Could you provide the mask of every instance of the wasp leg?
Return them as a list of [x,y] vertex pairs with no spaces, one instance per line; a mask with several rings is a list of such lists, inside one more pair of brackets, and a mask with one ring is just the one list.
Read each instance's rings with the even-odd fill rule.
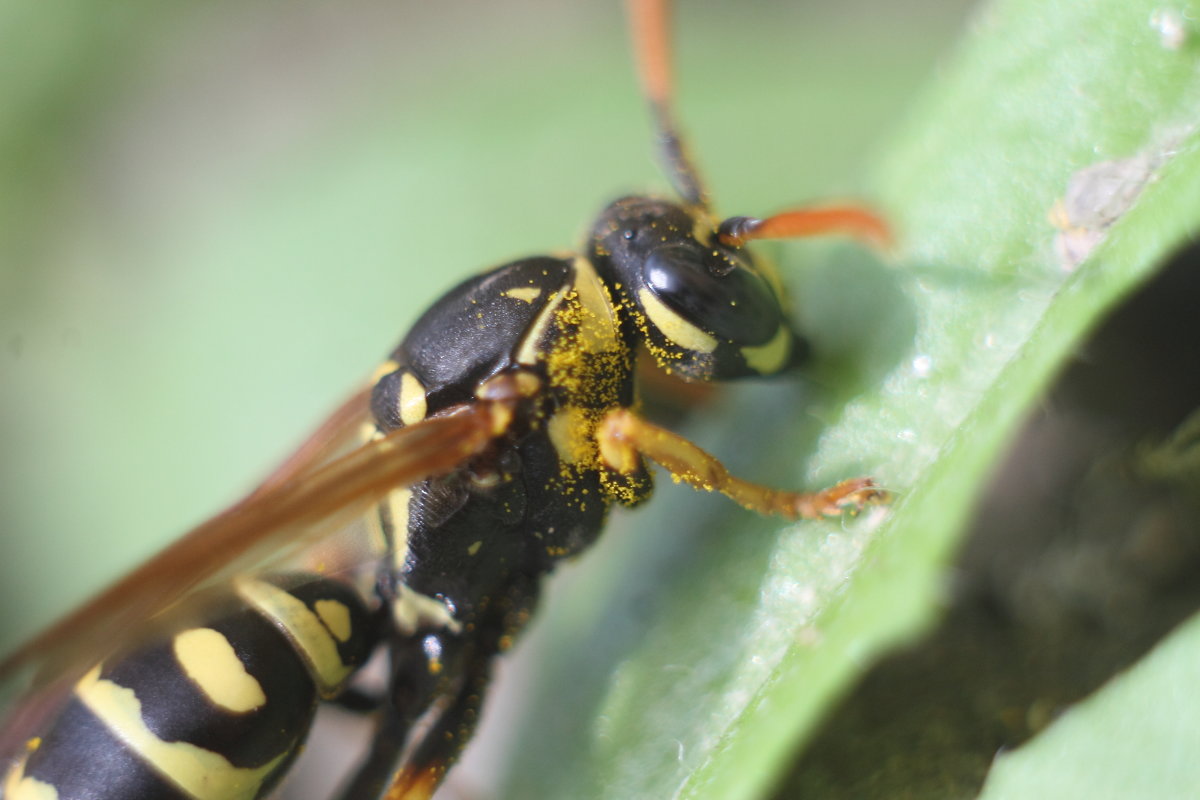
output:
[[[356,770],[351,782],[341,793],[342,800],[378,800],[386,795],[416,800],[430,796],[440,780],[440,773],[427,775],[425,785],[420,782],[421,775],[412,775],[406,786],[406,793],[396,794],[393,779],[406,751],[411,749],[410,739],[421,718],[438,699],[447,693],[457,691],[457,681],[453,681],[442,659],[462,649],[459,637],[449,632],[419,631],[413,634],[395,637],[389,652],[392,665],[390,696],[383,704],[368,755]],[[400,775],[408,774],[407,768],[401,768]]]
[[609,413],[596,431],[602,460],[614,471],[626,474],[637,468],[641,457],[649,458],[666,468],[674,478],[704,491],[719,491],[745,507],[760,513],[778,515],[792,519],[798,518],[813,519],[856,511],[869,504],[887,501],[889,493],[876,487],[870,478],[851,479],[820,491],[808,493],[772,489],[736,478],[713,456],[679,435],[649,423],[626,409],[618,409]]
[[377,693],[352,687],[345,690],[331,701],[326,701],[333,705],[355,714],[369,714],[377,711],[384,705],[384,698]]
[[475,640],[446,636],[447,644],[461,646],[456,665],[449,660],[441,667],[448,673],[458,675],[453,693],[442,693],[449,701],[431,726],[413,746],[404,766],[393,778],[384,800],[428,800],[473,734],[477,725],[496,656],[510,647],[516,635],[528,619],[535,603],[538,584],[536,576],[524,575],[505,588],[504,594],[490,598],[475,624]]
[[340,800],[377,800],[382,794],[403,753],[411,727],[410,720],[403,719],[390,708],[386,708],[374,732],[370,751],[365,759],[356,769],[350,783],[341,791]]
[[395,641],[391,651],[393,663],[392,696],[384,711],[369,754],[342,795],[343,800],[428,800],[473,734],[491,676],[495,656],[507,649],[532,613],[538,585],[535,575],[520,575],[500,593],[487,599],[475,616],[464,620],[463,628],[472,631],[468,636],[446,629],[419,632]]
[[384,800],[427,800],[471,737],[477,725],[496,656],[508,649],[529,618],[537,600],[538,575],[522,574],[505,586],[502,592],[489,598],[483,603],[474,623],[474,637],[461,638],[449,635],[442,637],[448,644],[461,647],[459,654],[442,653],[450,656],[442,667],[449,677],[457,675],[452,692],[443,692],[442,696],[449,701],[431,726],[413,746],[405,765],[394,777]]

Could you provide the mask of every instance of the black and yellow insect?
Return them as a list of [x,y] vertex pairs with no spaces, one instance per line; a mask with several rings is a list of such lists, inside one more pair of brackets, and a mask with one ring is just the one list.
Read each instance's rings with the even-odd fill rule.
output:
[[[748,240],[838,231],[878,240],[887,234],[879,219],[853,206],[791,211],[765,219],[715,218],[670,115],[665,2],[635,2],[631,14],[641,70],[678,201],[636,196],[617,199],[601,212],[578,255],[524,258],[467,280],[432,304],[379,371],[370,391],[357,394],[282,467],[243,501],[209,521],[0,665],[8,674],[36,659],[52,665],[34,696],[7,719],[8,742],[23,740],[2,787],[6,798],[254,798],[270,790],[301,747],[318,699],[337,695],[373,649],[387,650],[390,677],[372,746],[343,797],[429,797],[471,735],[497,654],[507,649],[535,609],[541,580],[560,561],[594,542],[612,505],[636,505],[651,494],[648,458],[694,486],[722,491],[752,509],[794,517],[835,515],[881,498],[868,479],[854,479],[815,494],[777,491],[740,481],[693,444],[638,417],[635,367],[640,358],[686,380],[709,381],[780,374],[801,361],[807,348],[788,322],[777,279],[744,246]],[[321,549],[321,533],[357,514],[365,514],[374,561]],[[304,571],[263,570],[295,553]],[[361,433],[365,442],[342,456],[338,450],[349,433]]]

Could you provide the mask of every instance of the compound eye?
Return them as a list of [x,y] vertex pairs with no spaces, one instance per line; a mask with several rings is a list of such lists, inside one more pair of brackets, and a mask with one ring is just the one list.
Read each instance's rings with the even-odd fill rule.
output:
[[643,267],[645,284],[659,300],[689,323],[723,340],[745,346],[765,343],[778,333],[782,319],[782,311],[778,299],[766,281],[749,267],[732,260],[735,256],[717,251],[707,251],[684,245],[668,245],[656,249],[646,259]]

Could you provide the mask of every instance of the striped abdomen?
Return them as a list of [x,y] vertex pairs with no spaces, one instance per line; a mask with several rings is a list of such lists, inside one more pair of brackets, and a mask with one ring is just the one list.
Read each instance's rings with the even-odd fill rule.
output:
[[294,574],[236,581],[234,589],[210,596],[199,611],[192,609],[161,626],[138,647],[93,668],[76,685],[63,712],[43,736],[30,742],[30,754],[13,768],[4,783],[5,800],[150,800],[154,798],[189,798],[193,800],[248,800],[262,796],[278,781],[299,750],[311,724],[319,697],[334,695],[369,654],[372,644],[369,614],[359,596],[343,584],[311,575]]

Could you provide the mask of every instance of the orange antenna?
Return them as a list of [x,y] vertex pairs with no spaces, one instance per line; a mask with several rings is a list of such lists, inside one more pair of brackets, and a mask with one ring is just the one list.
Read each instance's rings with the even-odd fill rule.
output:
[[827,234],[842,234],[851,236],[879,249],[887,249],[892,243],[891,230],[881,217],[864,208],[850,205],[838,205],[790,210],[762,219],[746,217],[732,217],[722,222],[718,231],[719,240],[726,245],[739,246],[748,241],[758,239],[785,239]]

